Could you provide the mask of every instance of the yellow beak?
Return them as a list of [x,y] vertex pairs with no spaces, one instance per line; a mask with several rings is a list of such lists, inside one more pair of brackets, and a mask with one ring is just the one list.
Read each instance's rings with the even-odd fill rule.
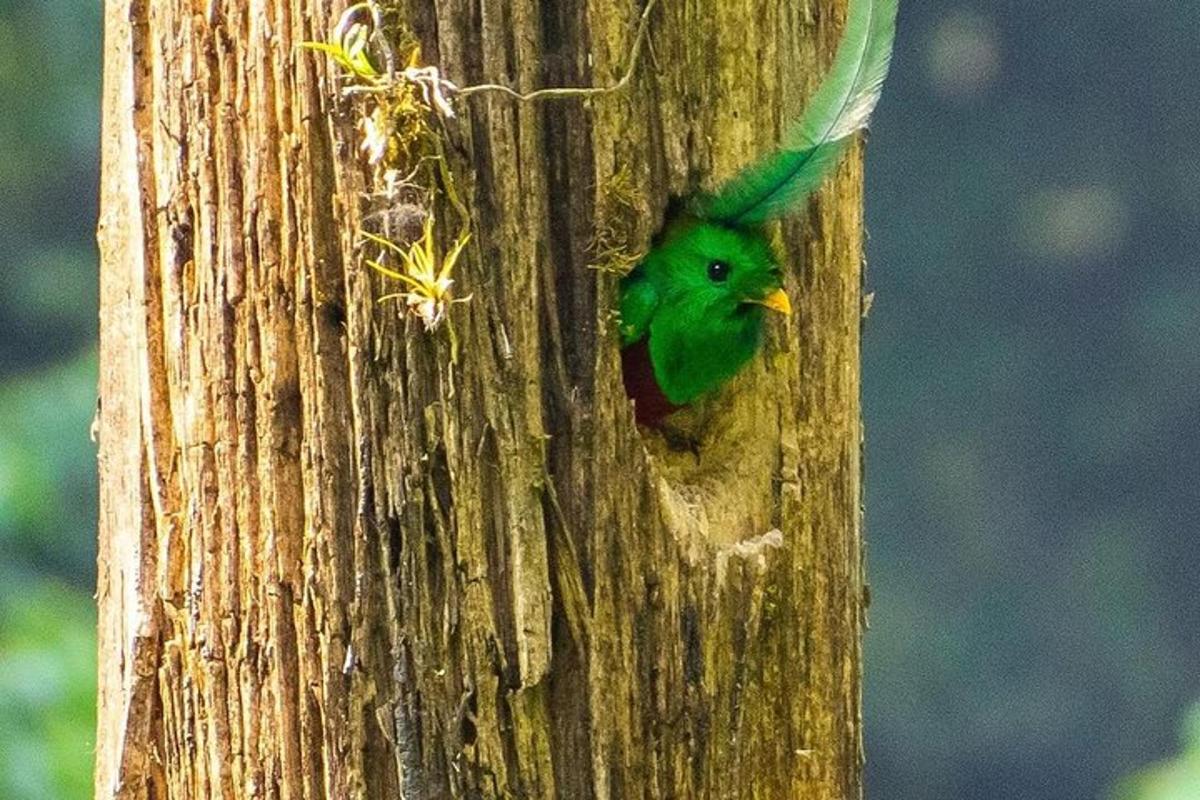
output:
[[787,295],[782,289],[778,289],[761,299],[752,301],[767,308],[785,315],[790,315],[792,311],[791,305]]

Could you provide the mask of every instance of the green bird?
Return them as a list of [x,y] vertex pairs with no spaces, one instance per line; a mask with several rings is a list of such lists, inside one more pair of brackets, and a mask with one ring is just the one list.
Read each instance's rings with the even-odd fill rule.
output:
[[865,127],[879,99],[890,62],[895,34],[898,0],[851,0],[845,31],[830,70],[799,122],[787,132],[778,150],[741,171],[713,194],[699,195],[684,204],[680,213],[671,214],[648,254],[620,283],[620,329],[624,384],[639,424],[657,426],[667,415],[721,386],[741,369],[757,352],[767,311],[790,314],[790,302],[782,287],[782,273],[763,227],[770,221],[797,209],[835,167],[857,131]]

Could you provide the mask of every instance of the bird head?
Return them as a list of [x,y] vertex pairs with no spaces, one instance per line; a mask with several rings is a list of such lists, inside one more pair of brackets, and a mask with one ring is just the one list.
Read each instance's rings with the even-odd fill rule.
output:
[[715,223],[685,219],[668,227],[658,244],[647,256],[645,268],[657,283],[665,310],[675,306],[687,306],[690,310],[676,309],[690,317],[699,315],[718,327],[729,325],[739,327],[747,321],[761,320],[764,308],[790,314],[790,303],[782,288],[781,273],[769,244],[760,232],[744,230]]
[[763,233],[685,217],[669,225],[640,267],[653,286],[659,302],[651,322],[649,343],[661,389],[674,404],[685,404],[731,377],[752,357],[758,345],[766,310],[790,314],[790,303],[782,288],[782,276],[769,243]]

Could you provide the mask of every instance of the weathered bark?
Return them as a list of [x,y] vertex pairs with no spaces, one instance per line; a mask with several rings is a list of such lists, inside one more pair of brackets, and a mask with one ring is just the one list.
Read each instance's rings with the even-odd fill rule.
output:
[[[859,368],[861,169],[858,153],[780,239],[797,314],[773,326],[762,358],[698,416],[699,454],[671,451],[656,434],[639,434],[621,387],[613,308],[617,278],[589,265],[598,231],[628,222],[641,246],[659,225],[668,197],[712,184],[771,146],[817,82],[839,36],[845,0],[661,0],[638,78],[621,94],[530,105],[492,94],[466,99],[442,135],[475,233],[456,279],[471,301],[453,308],[462,354],[452,366],[448,342],[374,299],[389,289],[363,267],[355,247],[369,175],[358,154],[352,102],[338,97],[331,68],[296,43],[323,38],[343,7],[323,0],[107,0],[102,251],[99,797],[217,798],[668,797],[852,798],[860,795],[860,642],[864,604],[861,560]],[[623,71],[641,7],[613,0],[413,0],[403,10],[429,61],[460,84],[496,80],[522,87],[608,84]],[[622,179],[634,187],[628,204],[613,201]]]

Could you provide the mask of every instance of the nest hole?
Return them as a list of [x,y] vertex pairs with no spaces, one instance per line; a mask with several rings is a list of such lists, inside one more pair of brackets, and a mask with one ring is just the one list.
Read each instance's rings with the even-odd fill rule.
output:
[[765,348],[745,370],[715,394],[668,417],[660,429],[638,428],[650,459],[664,518],[680,540],[702,548],[723,547],[758,538],[778,527],[784,417],[780,401],[786,390],[783,379],[773,374],[767,363],[780,359],[777,349]]

